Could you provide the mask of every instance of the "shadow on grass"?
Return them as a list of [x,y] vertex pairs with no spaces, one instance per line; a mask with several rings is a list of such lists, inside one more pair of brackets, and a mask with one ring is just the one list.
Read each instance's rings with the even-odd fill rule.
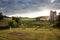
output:
[[0,25],[0,30],[10,29],[8,28],[10,27],[5,26],[7,27],[1,27]]

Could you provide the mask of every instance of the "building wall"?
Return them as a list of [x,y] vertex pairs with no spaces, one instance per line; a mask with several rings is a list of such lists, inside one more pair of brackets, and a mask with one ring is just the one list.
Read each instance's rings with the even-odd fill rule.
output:
[[49,18],[50,22],[52,22],[56,20],[56,11],[50,11],[50,20]]

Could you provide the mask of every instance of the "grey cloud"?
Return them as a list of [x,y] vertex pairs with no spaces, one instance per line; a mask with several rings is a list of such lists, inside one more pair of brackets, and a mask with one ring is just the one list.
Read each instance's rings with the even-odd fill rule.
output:
[[55,0],[54,3],[60,3],[60,0]]
[[51,3],[51,0],[0,0],[0,11],[2,11],[6,14],[19,12],[21,13],[30,12],[38,11],[42,10],[46,8],[55,9],[60,9],[60,3],[56,3],[59,2],[60,2],[59,0],[55,0],[54,3]]

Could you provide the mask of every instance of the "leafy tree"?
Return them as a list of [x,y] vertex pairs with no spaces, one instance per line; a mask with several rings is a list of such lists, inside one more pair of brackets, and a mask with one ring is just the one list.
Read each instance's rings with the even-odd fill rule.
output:
[[12,20],[15,20],[15,17],[12,17]]
[[54,23],[53,27],[55,28],[59,28],[60,30],[60,12],[57,18],[56,23]]
[[60,21],[60,12],[57,19],[57,21]]
[[12,21],[8,23],[8,27],[9,27],[13,28],[14,26],[13,21]]
[[21,26],[21,16],[20,18],[18,17],[12,17],[12,21],[13,19],[17,24],[18,28],[20,24]]
[[12,20],[14,20],[18,23],[20,19],[17,17],[12,17]]
[[0,22],[3,18],[2,12],[1,11],[0,14]]

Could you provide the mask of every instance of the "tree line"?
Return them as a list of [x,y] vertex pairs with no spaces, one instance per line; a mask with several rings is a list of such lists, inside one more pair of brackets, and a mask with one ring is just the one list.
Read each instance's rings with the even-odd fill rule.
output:
[[[12,17],[12,22],[11,20],[8,24],[9,27],[15,27],[15,25],[16,24],[17,27],[21,27],[18,25],[22,25],[21,17]],[[56,21],[54,21],[53,26],[55,28],[59,28],[60,30],[60,12],[58,16],[56,19]],[[4,17],[2,12],[0,12],[0,21],[3,20]],[[15,24],[13,23],[15,22]]]

